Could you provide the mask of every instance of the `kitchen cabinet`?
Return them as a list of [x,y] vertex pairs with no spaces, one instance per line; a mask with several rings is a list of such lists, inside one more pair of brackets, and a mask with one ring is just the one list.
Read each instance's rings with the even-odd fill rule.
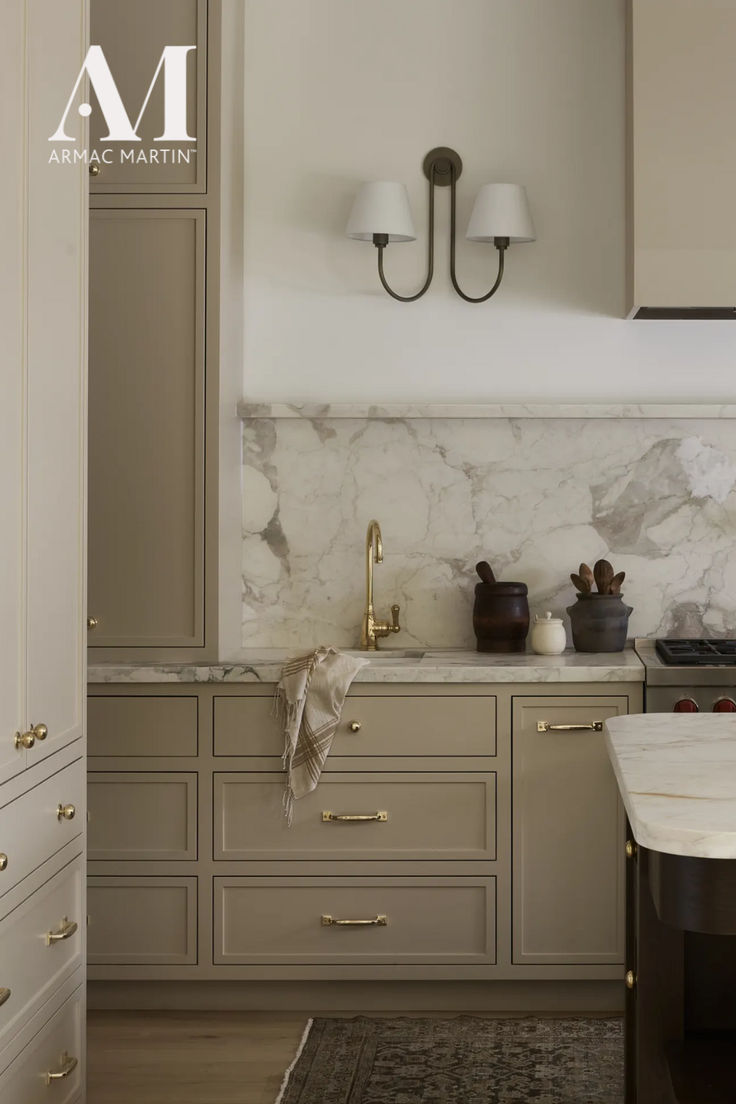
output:
[[[3,370],[0,410],[3,462],[0,477],[0,511],[4,524],[0,571],[0,1098],[4,1104],[29,1104],[48,1097],[46,1074],[62,1072],[63,1089],[55,1098],[72,1104],[84,1099],[83,1025],[85,965],[84,651],[85,580],[87,178],[82,167],[49,163],[49,121],[58,119],[69,94],[69,75],[79,72],[87,49],[87,9],[83,0],[7,0],[0,10],[0,42],[8,124],[4,141],[6,198],[0,210],[0,268],[3,292],[0,298],[0,345]],[[84,139],[84,123],[78,115],[67,127],[76,140]],[[27,80],[27,74],[44,74],[44,80]]]
[[[156,855],[160,831],[147,815],[144,834],[152,850],[146,855],[121,815],[129,801],[114,799],[119,812],[90,820],[90,977],[100,983],[173,980],[317,982],[522,980],[531,983],[609,983],[617,993],[623,969],[620,811],[599,731],[537,733],[537,723],[582,724],[642,708],[641,685],[571,684],[555,687],[528,684],[353,684],[318,788],[295,804],[293,827],[283,819],[282,738],[273,711],[273,685],[219,683],[94,686],[89,711],[93,808],[107,809],[105,790],[196,777],[196,847],[189,853],[179,818],[180,852]],[[144,922],[131,934],[119,919],[113,895],[128,879],[139,896],[138,915],[151,917],[151,938],[147,941]],[[178,751],[172,755],[175,728],[163,721],[167,708],[187,708]],[[146,750],[141,739],[155,717],[164,724],[164,746]]]
[[732,106],[736,93],[736,71],[732,62],[736,45],[736,7],[718,0],[628,0],[629,42],[628,77],[629,120],[628,187],[629,225],[627,311],[633,317],[688,317],[699,309],[702,317],[733,317],[736,304],[736,227],[731,213],[736,182],[736,152],[728,139],[732,126]]
[[513,698],[513,962],[518,963],[621,963],[624,956],[624,816],[613,772],[606,753],[602,723],[606,718],[628,713],[628,697],[595,695],[574,697],[549,696]]
[[[188,133],[196,136],[191,163],[152,163],[149,155],[167,144],[156,140],[162,123],[164,77],[160,73],[141,121],[139,149],[148,160],[120,163],[116,144],[112,165],[102,164],[98,175],[90,176],[89,563],[89,643],[91,659],[207,659],[216,653],[217,604],[219,241],[219,76],[220,0],[130,0],[90,0],[93,40],[103,48],[125,104],[142,104],[165,45],[197,45],[187,56]],[[92,127],[101,125],[101,112],[92,112]]]

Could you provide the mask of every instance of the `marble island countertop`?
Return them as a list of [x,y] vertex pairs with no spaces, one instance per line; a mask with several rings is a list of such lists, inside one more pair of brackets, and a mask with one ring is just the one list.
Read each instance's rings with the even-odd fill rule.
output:
[[635,839],[642,846],[655,851],[700,858],[736,859],[736,716],[705,714],[671,714],[667,713],[618,717],[606,721],[606,743]]
[[[356,676],[356,682],[375,683],[500,683],[523,682],[556,683],[599,682],[643,682],[645,669],[632,647],[620,653],[585,654],[568,651],[559,656],[542,656],[530,653],[511,655],[482,654],[464,649],[386,649],[372,654],[344,648],[350,654],[368,657],[369,662]],[[94,665],[88,669],[89,684],[118,683],[272,683],[278,681],[283,663],[295,653],[286,649],[245,649],[231,660],[204,665],[178,664]]]

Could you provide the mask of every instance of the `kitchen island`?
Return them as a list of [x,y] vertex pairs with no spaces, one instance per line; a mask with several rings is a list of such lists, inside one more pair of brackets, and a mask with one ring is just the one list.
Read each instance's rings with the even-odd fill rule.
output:
[[627,857],[626,1024],[626,1104],[733,1104],[736,1095],[736,720],[733,716],[649,714],[612,718],[605,722],[606,744],[628,817]]

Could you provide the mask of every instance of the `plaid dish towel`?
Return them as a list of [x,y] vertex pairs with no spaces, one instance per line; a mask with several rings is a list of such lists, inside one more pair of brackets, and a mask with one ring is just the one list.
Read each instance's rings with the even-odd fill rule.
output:
[[316,788],[338,724],[347,692],[356,674],[369,660],[343,655],[333,647],[320,646],[312,653],[290,660],[284,665],[275,696],[275,710],[284,731],[283,764],[288,773],[284,802],[284,808],[288,823],[292,823],[294,801]]

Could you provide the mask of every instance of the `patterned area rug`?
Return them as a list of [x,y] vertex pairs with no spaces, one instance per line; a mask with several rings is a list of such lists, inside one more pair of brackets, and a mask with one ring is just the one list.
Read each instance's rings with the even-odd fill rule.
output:
[[279,1104],[528,1104],[620,1104],[623,1100],[623,1027],[621,1019],[489,1019],[464,1016],[456,1019],[404,1018],[315,1019],[279,1096]]

